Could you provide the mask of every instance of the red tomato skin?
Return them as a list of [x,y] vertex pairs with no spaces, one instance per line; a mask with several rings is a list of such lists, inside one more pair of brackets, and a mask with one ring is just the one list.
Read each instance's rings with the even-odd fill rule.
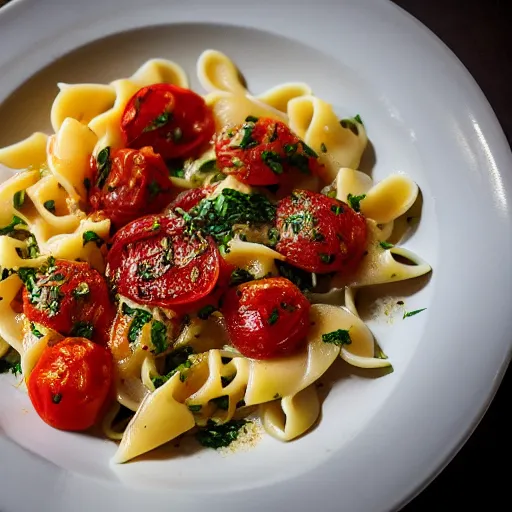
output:
[[[275,185],[285,182],[289,173],[299,169],[296,162],[300,161],[300,171],[317,175],[321,166],[315,153],[309,148],[282,122],[266,118],[261,118],[256,121],[246,122],[233,128],[227,128],[216,138],[215,145],[218,166],[224,174],[233,175],[241,182],[254,186],[262,186]],[[252,141],[245,148],[237,147],[247,130],[252,130],[250,134]],[[270,160],[279,159],[279,166],[271,168]]]
[[208,196],[215,188],[215,186],[205,186],[205,187],[189,189],[182,192],[173,200],[169,206],[169,209],[181,208],[183,210],[187,212],[197,205],[200,201]]
[[111,354],[107,349],[84,338],[66,338],[52,346],[46,347],[27,380],[28,394],[37,413],[46,423],[55,428],[68,431],[81,431],[86,430],[94,425],[103,411],[105,403],[109,397],[112,384],[113,365]]
[[173,85],[160,83],[147,86],[139,90],[128,102],[123,113],[121,121],[121,129],[125,146],[133,148],[139,148],[145,146],[150,146],[166,160],[180,158],[184,159],[198,155],[203,147],[213,136],[215,129],[213,114],[202,97],[190,90]]
[[132,220],[143,215],[160,211],[170,203],[173,194],[172,187],[167,168],[160,155],[154,153],[151,147],[143,147],[138,150],[125,148],[112,151],[110,155],[110,171],[103,185],[98,187],[99,174],[96,159],[91,158],[92,178],[92,186],[88,198],[92,210],[101,212],[104,216],[110,219],[114,227],[118,229]]
[[310,272],[323,273],[337,272],[341,271],[349,273],[356,269],[367,248],[367,227],[366,220],[362,214],[356,212],[343,202],[308,190],[295,190],[292,195],[285,198],[278,203],[276,218],[276,224],[280,237],[275,250],[286,256],[288,263]]
[[[58,310],[55,315],[47,308],[38,307],[38,303],[32,303],[27,288],[23,288],[23,312],[29,321],[37,323],[54,330],[65,336],[72,335],[73,329],[77,322],[89,323],[94,327],[92,340],[101,344],[106,344],[113,319],[115,315],[115,310],[109,299],[109,293],[107,285],[102,275],[86,263],[63,260],[55,260],[55,270],[47,275],[38,274],[38,285],[49,290],[55,286],[59,286],[61,296]],[[88,290],[86,294],[76,295],[76,291],[85,284]],[[62,280],[54,280],[51,276],[62,275]]]
[[273,277],[245,283],[229,290],[224,297],[221,310],[225,318],[228,332],[232,343],[244,356],[255,359],[268,359],[287,355],[293,353],[301,347],[308,333],[310,324],[309,319],[310,303],[295,285],[285,278],[279,277]]
[[[213,290],[218,280],[222,258],[213,239],[184,233],[183,219],[171,213],[137,219],[120,230],[114,238],[112,247],[107,257],[107,275],[120,294],[133,300],[138,303],[172,309],[176,306],[180,306],[196,302],[205,297]],[[158,228],[152,229],[156,221]]]

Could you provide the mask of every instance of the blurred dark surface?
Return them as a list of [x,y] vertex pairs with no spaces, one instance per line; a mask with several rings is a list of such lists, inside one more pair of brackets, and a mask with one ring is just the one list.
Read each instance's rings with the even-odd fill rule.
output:
[[[398,0],[394,2],[422,22],[440,38],[458,57],[477,81],[494,110],[510,143],[512,139],[512,103],[510,99],[512,60],[512,0]],[[488,411],[471,437],[454,459],[428,487],[402,510],[407,512],[455,510],[460,511],[475,507],[485,511],[510,510],[508,482],[511,476],[509,462],[512,452],[510,437],[512,430],[512,418],[507,412],[511,403],[510,399],[512,388],[512,368],[509,368],[500,388]],[[8,2],[0,0],[0,6]]]
[[[512,0],[397,0],[393,2],[418,19],[437,35],[458,57],[477,81],[497,115],[510,144],[512,139],[512,102],[510,98],[512,61]],[[478,427],[462,449],[438,477],[418,496],[401,510],[408,512],[455,510],[460,511],[476,508],[486,511],[510,510],[510,490],[507,484],[511,475],[508,462],[512,453],[510,438],[512,430],[512,419],[508,411],[511,405],[512,377],[512,368],[509,369],[496,396]],[[505,309],[511,305],[502,305]]]

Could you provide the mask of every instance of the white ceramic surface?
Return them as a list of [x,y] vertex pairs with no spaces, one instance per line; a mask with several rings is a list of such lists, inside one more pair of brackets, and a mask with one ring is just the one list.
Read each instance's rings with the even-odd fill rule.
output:
[[[0,11],[0,145],[12,143],[36,130],[49,130],[49,109],[58,81],[109,81],[129,74],[150,57],[165,57],[184,65],[196,89],[195,62],[203,48],[223,50],[238,63],[254,93],[285,81],[307,81],[317,95],[335,104],[340,115],[360,113],[367,127],[376,157],[366,156],[365,165],[377,180],[397,170],[408,174],[420,184],[424,200],[421,225],[404,246],[418,253],[435,268],[432,277],[407,288],[409,309],[428,307],[421,315],[389,325],[381,320],[368,323],[394,363],[394,373],[372,379],[372,373],[348,370],[340,361],[330,376],[336,383],[325,399],[321,423],[308,435],[287,445],[266,437],[255,449],[228,457],[191,447],[185,454],[171,449],[157,459],[120,466],[109,465],[116,446],[107,440],[53,430],[40,421],[23,393],[14,388],[10,377],[0,376],[0,508],[1,512],[149,510],[272,511],[340,510],[368,512],[398,509],[431,480],[451,458],[473,430],[493,396],[510,359],[512,320],[502,309],[512,302],[510,196],[512,189],[512,155],[500,127],[483,94],[457,59],[425,28],[394,5],[384,0],[311,0],[306,2],[219,0],[160,1],[98,0],[16,0]],[[387,291],[398,296],[404,291],[398,284]]]

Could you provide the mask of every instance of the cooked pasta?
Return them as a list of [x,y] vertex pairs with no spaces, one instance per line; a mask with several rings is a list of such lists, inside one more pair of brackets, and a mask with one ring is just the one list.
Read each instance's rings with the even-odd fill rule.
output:
[[315,384],[338,359],[359,368],[379,368],[392,365],[357,312],[356,291],[361,287],[410,279],[429,273],[431,266],[406,248],[388,244],[397,223],[415,204],[420,188],[406,175],[393,173],[378,183],[358,168],[368,141],[362,118],[340,119],[331,105],[316,96],[307,83],[286,83],[256,95],[250,92],[235,63],[219,51],[207,50],[197,60],[197,74],[205,96],[190,91],[185,71],[175,63],[161,59],[146,61],[132,76],[106,84],[60,84],[51,112],[52,134],[37,133],[0,151],[0,164],[12,169],[12,177],[0,186],[0,368],[20,372],[35,409],[49,425],[66,430],[86,430],[98,423],[107,438],[120,443],[113,461],[124,464],[184,434],[195,433],[202,445],[220,449],[239,437],[248,421],[260,421],[266,433],[284,442],[304,436],[319,419],[321,408]]

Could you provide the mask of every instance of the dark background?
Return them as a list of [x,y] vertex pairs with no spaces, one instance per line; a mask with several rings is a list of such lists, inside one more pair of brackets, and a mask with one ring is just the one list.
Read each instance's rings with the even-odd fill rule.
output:
[[[512,0],[394,0],[395,4],[399,5],[426,25],[457,55],[479,84],[494,110],[510,143],[512,139],[512,102],[510,98],[512,77]],[[452,509],[459,511],[478,507],[485,512],[510,508],[508,483],[510,472],[509,460],[512,455],[510,437],[512,433],[512,421],[506,411],[511,408],[510,394],[512,389],[512,368],[509,368],[501,386],[487,413],[474,433],[459,453],[438,477],[423,492],[404,508],[403,512],[417,512]],[[0,0],[0,6],[8,2]]]
[[[394,2],[414,16],[435,33],[458,57],[477,81],[494,110],[504,130],[510,145],[512,138],[512,102],[510,97],[512,92],[512,0],[395,0]],[[510,468],[512,423],[511,414],[506,412],[511,409],[512,371],[510,367],[494,400],[480,424],[461,451],[436,479],[417,497],[402,510],[406,512],[449,510],[462,511],[475,508],[485,511],[510,510]]]

